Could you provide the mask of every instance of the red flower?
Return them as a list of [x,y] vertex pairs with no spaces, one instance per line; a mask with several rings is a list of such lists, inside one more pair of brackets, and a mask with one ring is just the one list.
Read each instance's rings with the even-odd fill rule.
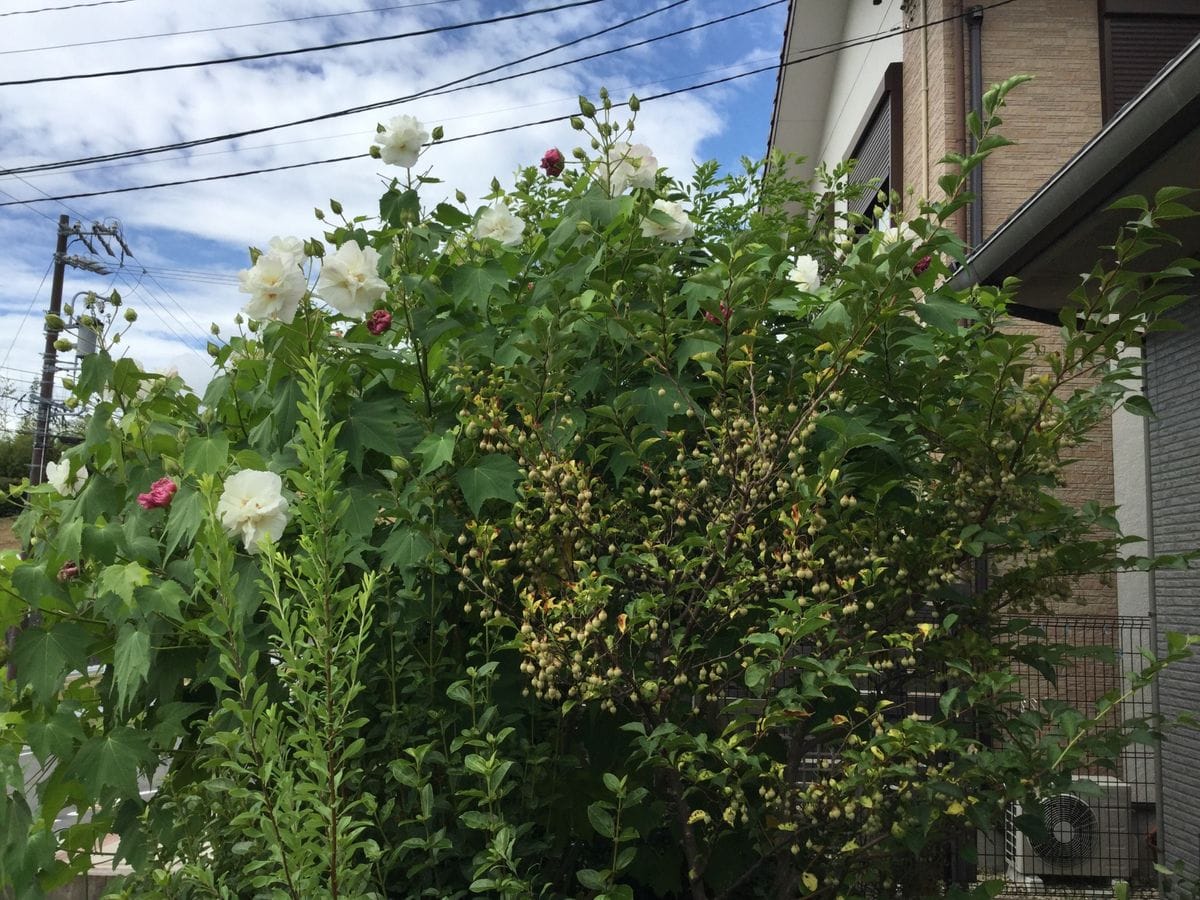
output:
[[79,567],[76,561],[70,560],[63,564],[58,573],[57,578],[60,582],[64,582],[75,579],[79,574]]
[[561,151],[556,148],[550,148],[543,156],[539,164],[548,176],[555,177],[561,174],[565,165],[565,159]]
[[142,493],[137,496],[137,502],[144,509],[164,508],[169,506],[178,487],[174,481],[167,476],[153,483],[148,493]]
[[380,335],[389,329],[392,321],[392,317],[390,312],[381,309],[373,311],[367,320],[367,327],[371,334],[376,335]]
[[920,275],[928,269],[931,263],[931,255],[924,255],[913,267],[913,273],[916,275]]

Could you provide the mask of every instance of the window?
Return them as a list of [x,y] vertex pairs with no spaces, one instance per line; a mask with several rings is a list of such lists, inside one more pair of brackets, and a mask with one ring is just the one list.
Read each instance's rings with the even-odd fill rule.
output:
[[850,202],[849,211],[867,215],[876,202],[877,191],[902,190],[903,166],[902,82],[900,63],[892,63],[887,69],[869,115],[861,127],[854,143],[851,155],[857,162],[849,180],[851,184],[878,183],[877,190],[867,190],[861,198]]
[[1104,121],[1108,120],[1144,89],[1163,67],[1187,47],[1200,32],[1200,0],[1100,0],[1102,100]]

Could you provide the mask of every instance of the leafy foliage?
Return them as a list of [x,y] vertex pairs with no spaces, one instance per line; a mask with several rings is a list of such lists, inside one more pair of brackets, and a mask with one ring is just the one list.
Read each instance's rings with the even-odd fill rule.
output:
[[[846,194],[845,167],[823,174],[819,193],[787,180],[782,158],[718,180],[714,166],[612,197],[604,169],[630,131],[587,102],[577,123],[602,154],[551,180],[526,169],[511,191],[493,190],[527,225],[519,247],[475,238],[470,207],[420,205],[421,178],[389,186],[377,220],[340,218],[323,239],[377,249],[390,326],[339,317],[307,296],[293,322],[255,322],[214,352],[218,371],[203,396],[102,353],[88,359],[75,391],[83,403],[104,392],[82,444],[69,452],[92,473],[77,498],[35,487],[24,525],[35,552],[10,573],[13,589],[44,618],[18,640],[0,701],[0,767],[9,789],[0,805],[0,879],[31,898],[84,868],[96,836],[114,830],[134,870],[129,897],[642,897],[927,896],[937,892],[947,837],[1000,821],[1006,803],[1064,783],[1081,763],[1113,766],[1124,742],[1153,739],[1156,721],[1097,729],[1122,708],[1116,694],[1091,711],[1022,703],[1013,663],[1055,669],[1081,651],[1041,641],[1019,617],[1085,574],[1179,562],[1122,557],[1111,509],[1067,506],[1055,493],[1073,450],[1124,396],[1136,363],[1122,349],[1158,323],[1195,261],[1162,272],[1137,270],[1138,256],[1167,242],[1158,211],[1182,215],[1177,195],[1145,205],[1076,292],[1055,347],[1003,329],[1015,287],[954,289],[947,277],[963,246],[943,225],[964,202],[962,175],[996,147],[997,112],[1015,80],[989,92],[980,153],[954,161],[944,200],[892,232],[834,212]],[[284,473],[292,520],[277,543],[235,544],[218,521],[222,485],[239,469]],[[668,244],[641,229],[656,199],[689,203],[696,237]],[[135,496],[164,475],[180,483],[168,509],[141,509]],[[1134,676],[1133,691],[1190,648],[1181,637]],[[801,287],[788,277],[799,253],[816,258],[824,284]],[[46,768],[35,786],[24,785],[17,754],[28,744]],[[54,816],[72,805],[90,816],[56,834]],[[982,590],[968,590],[984,559],[991,575]]]

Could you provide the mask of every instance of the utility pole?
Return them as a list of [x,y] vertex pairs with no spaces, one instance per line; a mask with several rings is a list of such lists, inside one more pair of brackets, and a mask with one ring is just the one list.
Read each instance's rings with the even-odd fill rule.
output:
[[[55,345],[59,335],[59,330],[51,327],[48,321],[46,328],[46,338],[43,356],[43,366],[39,391],[30,470],[30,485],[37,485],[43,483],[49,444],[50,421],[57,364],[57,349]],[[69,217],[64,214],[59,217],[49,312],[52,321],[61,320],[62,302],[66,263],[66,253],[70,231]]]

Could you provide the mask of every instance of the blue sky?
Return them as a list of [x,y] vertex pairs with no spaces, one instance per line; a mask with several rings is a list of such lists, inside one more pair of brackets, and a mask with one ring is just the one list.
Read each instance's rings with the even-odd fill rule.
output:
[[[38,368],[56,221],[61,212],[83,221],[119,219],[135,257],[103,277],[68,271],[65,295],[117,287],[141,316],[127,341],[128,352],[150,368],[176,367],[193,384],[206,380],[205,331],[214,320],[227,331],[243,301],[234,280],[249,243],[264,245],[273,234],[320,235],[311,211],[335,196],[349,212],[372,213],[386,172],[371,159],[142,192],[0,208],[0,236],[9,252],[8,274],[0,284],[0,380],[0,394],[20,394]],[[147,147],[273,124],[410,94],[562,43],[667,5],[670,0],[601,0],[590,5],[434,35],[261,61],[116,77],[0,87],[0,170]],[[573,112],[575,96],[607,85],[615,96],[654,94],[773,64],[780,54],[786,3],[661,42],[527,77],[398,106],[165,154],[20,176],[0,174],[0,202],[210,176],[364,152],[376,123],[403,112],[444,127],[447,138]],[[167,0],[120,0],[102,6],[0,18],[0,81],[158,65],[265,52],[425,29],[560,5],[564,0],[223,0],[188,4]],[[644,104],[637,134],[674,174],[687,175],[693,161],[714,158],[727,165],[765,151],[775,80],[772,72]],[[422,160],[447,186],[480,197],[494,174],[504,182],[518,166],[536,161],[547,146],[573,147],[576,136],[564,122],[435,147]],[[687,0],[644,20],[490,78],[623,45],[759,6],[767,0]],[[4,9],[33,9],[66,0],[11,0]]]

